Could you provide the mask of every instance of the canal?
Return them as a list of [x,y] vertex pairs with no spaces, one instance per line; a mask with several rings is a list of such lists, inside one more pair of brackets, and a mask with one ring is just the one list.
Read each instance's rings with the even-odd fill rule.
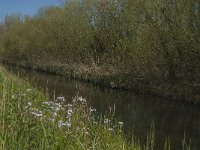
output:
[[5,66],[9,72],[19,75],[22,78],[31,82],[34,86],[43,90],[53,101],[53,97],[64,96],[67,100],[71,101],[73,97],[77,95],[81,96],[85,98],[89,101],[93,108],[96,108],[98,114],[102,115],[109,112],[110,108],[115,109],[115,117],[120,121],[124,122],[124,131],[127,136],[127,138],[133,133],[136,138],[142,143],[145,144],[147,135],[151,128],[151,125],[154,124],[155,128],[155,150],[162,150],[164,146],[165,140],[169,137],[171,141],[171,150],[178,150],[182,149],[182,141],[185,137],[187,143],[190,144],[191,141],[191,150],[200,150],[200,107],[188,104],[185,104],[178,102],[150,96],[134,94],[133,92],[112,90],[92,85],[92,84],[70,79],[68,79],[58,76],[41,72],[25,69],[19,68],[12,66]]

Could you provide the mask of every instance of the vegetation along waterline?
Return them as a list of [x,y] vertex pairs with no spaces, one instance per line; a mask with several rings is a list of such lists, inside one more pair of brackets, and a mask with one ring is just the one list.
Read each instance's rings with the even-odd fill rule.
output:
[[151,124],[154,123],[156,131],[155,134],[155,139],[154,150],[161,150],[166,141],[166,138],[170,138],[170,148],[173,150],[177,150],[182,149],[182,144],[181,142],[184,136],[187,142],[191,141],[191,149],[194,150],[199,149],[200,145],[200,111],[199,106],[191,105],[186,104],[188,103],[182,103],[175,101],[170,101],[166,99],[158,97],[147,95],[141,94],[137,94],[124,90],[115,90],[93,85],[93,84],[77,80],[64,78],[63,76],[51,74],[45,72],[28,69],[7,65],[6,70],[10,73],[15,75],[30,82],[35,88],[40,89],[50,98],[54,97],[56,98],[62,96],[67,100],[71,100],[76,95],[80,95],[85,98],[92,108],[96,109],[95,115],[99,116],[103,116],[110,113],[110,108],[116,111],[112,114],[115,120],[120,120],[123,124],[123,131],[126,137],[130,142],[133,135],[142,144],[146,143],[147,135],[151,128]]
[[[1,149],[75,149],[124,149],[129,149],[138,150],[142,149],[147,150],[153,150],[155,142],[155,132],[154,127],[147,136],[147,142],[144,146],[138,143],[134,137],[131,142],[126,139],[123,133],[123,122],[114,119],[112,111],[99,119],[95,117],[96,109],[91,107],[90,106],[86,99],[80,96],[75,96],[73,100],[67,100],[63,97],[49,98],[51,97],[45,97],[43,93],[33,87],[27,82],[15,76],[8,73],[2,68],[0,70],[0,112],[0,137]],[[170,150],[170,139],[167,139],[162,149]],[[185,139],[182,139],[182,149],[190,149],[190,146],[186,144]]]
[[[57,97],[56,99],[52,100],[44,96],[44,94],[36,89],[32,88],[30,84],[18,78],[7,73],[1,67],[0,74],[0,85],[1,91],[0,100],[0,116],[0,137],[1,149],[71,149],[69,150],[78,149],[129,149],[138,150],[143,148],[139,144],[134,143],[128,143],[124,137],[122,131],[123,122],[115,122],[110,119],[112,119],[109,115],[104,117],[103,123],[97,122],[94,117],[95,109],[90,107],[86,100],[80,96],[76,96],[72,101],[65,100],[65,97]],[[153,143],[149,143],[144,148],[149,149],[153,147]]]
[[[30,84],[14,76],[12,76],[1,69],[1,107],[1,132],[0,141],[2,149],[68,149],[132,149],[134,150],[139,149],[153,149],[154,143],[154,132],[150,132],[148,138],[149,142],[144,146],[134,143],[128,143],[123,136],[122,130],[123,122],[115,122],[112,119],[112,114],[104,115],[103,123],[95,121],[93,114],[96,110],[90,107],[85,99],[79,96],[75,97],[70,103],[63,97],[58,97],[55,99],[50,101],[40,92],[36,89],[32,88]],[[168,142],[165,148],[168,148]]]
[[186,1],[178,0],[174,1],[168,0],[164,1],[160,0],[139,0],[135,1],[129,0],[101,0],[97,1],[89,0],[73,0],[69,1],[62,1],[61,6],[54,6],[44,7],[39,10],[37,14],[32,17],[28,16],[11,15],[6,17],[4,21],[0,25],[0,48],[1,60],[5,62],[48,71],[68,76],[73,75],[77,78],[88,80],[106,86],[120,88],[133,89],[138,91],[175,99],[183,100],[197,104],[200,102],[199,94],[200,80],[200,50],[200,2],[197,0]]

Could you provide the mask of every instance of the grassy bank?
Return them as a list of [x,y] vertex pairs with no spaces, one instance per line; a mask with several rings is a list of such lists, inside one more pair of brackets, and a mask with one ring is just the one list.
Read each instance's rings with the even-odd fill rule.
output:
[[96,1],[90,0],[73,0],[67,1],[63,0],[60,6],[49,6],[41,8],[34,16],[22,16],[14,14],[6,17],[0,24],[0,59],[8,63],[13,63],[17,65],[22,65],[40,70],[45,71],[90,81],[106,87],[129,89],[143,93],[148,93],[169,98],[182,100],[196,104],[200,102],[199,90],[200,86],[200,68],[199,64],[200,56],[200,21],[199,17],[200,11],[200,2],[196,0],[185,1],[179,0],[174,1],[170,0],[139,0],[135,1],[131,0],[100,0]]
[[[131,142],[126,139],[123,130],[123,123],[113,118],[114,111],[99,118],[95,115],[96,110],[95,108],[91,108],[87,100],[80,96],[76,96],[71,100],[67,100],[63,97],[51,98],[44,96],[44,93],[34,88],[26,81],[22,80],[17,77],[6,72],[4,69],[0,68],[0,149],[5,150],[9,149],[13,150],[30,149],[48,149],[84,150],[94,149],[99,150],[103,149],[108,150],[112,149],[119,150],[153,150],[156,138],[155,135],[156,130],[153,127],[147,136],[147,144],[140,144],[135,138],[132,138]],[[186,142],[185,137],[182,141],[182,146],[183,150],[190,150],[190,146]],[[170,139],[168,137],[163,147],[164,150],[170,150]]]
[[96,149],[117,149],[121,150],[124,149],[129,150],[151,149],[154,144],[153,137],[151,138],[146,146],[141,146],[140,144],[130,143],[126,140],[122,132],[123,123],[114,121],[109,115],[102,117],[103,120],[96,121],[95,116],[95,109],[91,108],[85,99],[77,96],[72,100],[67,100],[63,97],[57,97],[55,100],[45,97],[43,93],[34,88],[28,83],[16,77],[9,74],[0,67],[0,116],[0,144],[2,150],[11,149],[15,150],[20,149],[67,149],[71,150]]

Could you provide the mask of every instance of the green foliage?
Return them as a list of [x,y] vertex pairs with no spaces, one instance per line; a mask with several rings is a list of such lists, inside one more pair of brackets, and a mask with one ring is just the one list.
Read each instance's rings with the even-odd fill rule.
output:
[[192,83],[199,84],[200,34],[200,3],[196,0],[187,1],[177,0],[153,0],[125,0],[100,0],[96,1],[90,0],[72,0],[68,1],[63,1],[61,6],[42,7],[34,17],[27,16],[23,18],[15,15],[8,16],[0,27],[0,32],[4,33],[0,37],[0,52],[3,53],[3,59],[7,61],[11,61],[15,63],[20,63],[24,62],[28,64],[44,66],[55,64],[58,66],[61,64],[73,64],[96,65],[102,67],[107,67],[112,68],[120,74],[128,73],[133,75],[141,80],[145,80],[146,83],[151,82],[154,84],[161,84],[165,83],[173,85],[177,83]]
[[4,83],[3,82],[3,75],[0,71],[0,84]]

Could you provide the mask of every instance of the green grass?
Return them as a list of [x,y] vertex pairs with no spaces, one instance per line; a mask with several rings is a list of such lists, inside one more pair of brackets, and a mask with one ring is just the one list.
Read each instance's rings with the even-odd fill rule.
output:
[[4,70],[0,68],[0,79],[5,79],[0,82],[1,91],[0,89],[0,139],[1,149],[14,149],[12,150],[23,149],[62,149],[76,150],[91,149],[103,149],[108,150],[112,149],[116,150],[120,149],[140,150],[141,146],[133,142],[130,144],[125,138],[121,129],[121,123],[116,122],[114,123],[108,118],[100,123],[100,121],[96,121],[94,116],[95,112],[90,108],[88,103],[81,97],[75,96],[70,105],[68,101],[61,97],[55,100],[51,100],[45,97],[43,93],[32,87],[29,83],[9,74]]

